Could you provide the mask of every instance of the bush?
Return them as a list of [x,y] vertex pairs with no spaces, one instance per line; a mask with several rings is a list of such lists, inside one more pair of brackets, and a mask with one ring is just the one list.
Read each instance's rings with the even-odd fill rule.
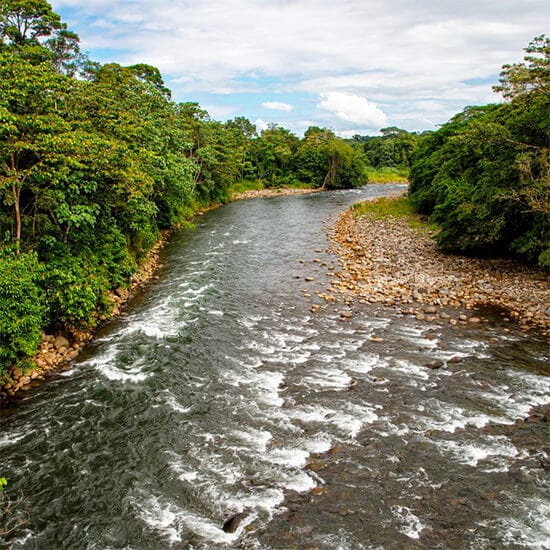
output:
[[0,259],[0,376],[12,365],[34,354],[41,340],[40,332],[45,316],[45,311],[42,291],[40,287],[40,280],[42,273],[42,267],[39,263],[36,254],[32,253],[17,256],[4,252]]
[[81,258],[68,256],[50,263],[43,279],[44,293],[48,309],[50,324],[57,325],[71,326],[77,328],[92,327],[95,323],[95,312],[102,296],[107,290],[105,281],[94,273],[87,270],[83,265]]

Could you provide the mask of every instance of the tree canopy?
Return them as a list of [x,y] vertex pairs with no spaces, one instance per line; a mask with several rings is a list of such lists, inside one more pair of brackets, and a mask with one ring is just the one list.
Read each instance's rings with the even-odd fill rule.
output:
[[515,255],[550,269],[550,122],[549,67],[550,41],[543,36],[537,38],[527,47],[524,62],[503,67],[500,84],[494,89],[502,92],[507,102],[500,104],[468,108],[423,140],[412,162],[410,196],[416,210],[429,215],[440,224],[439,243],[444,249],[455,252],[490,255],[498,254]]

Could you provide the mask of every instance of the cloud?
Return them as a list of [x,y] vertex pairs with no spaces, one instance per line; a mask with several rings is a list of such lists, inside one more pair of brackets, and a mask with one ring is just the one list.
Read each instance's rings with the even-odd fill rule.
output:
[[[152,10],[148,0],[50,0],[54,8],[81,37],[82,49],[101,61],[114,61],[124,64],[149,63],[160,68],[177,100],[194,100],[217,105],[229,102],[240,107],[252,121],[262,115],[262,109],[274,109],[277,104],[295,107],[285,118],[285,124],[298,124],[299,120],[314,119],[319,125],[342,124],[337,130],[351,130],[350,125],[359,123],[334,114],[334,95],[320,99],[331,109],[315,110],[319,95],[338,92],[368,99],[368,104],[384,112],[390,124],[398,123],[400,114],[418,106],[417,119],[429,126],[446,121],[434,118],[435,111],[429,109],[430,102],[436,101],[446,106],[438,112],[456,111],[469,104],[479,104],[498,99],[491,94],[491,81],[479,86],[469,82],[493,76],[496,80],[502,64],[515,62],[523,58],[522,50],[532,38],[545,32],[550,15],[550,3],[546,0],[438,0],[368,0],[284,0],[202,0],[188,1],[156,0]],[[370,110],[359,105],[354,114],[345,109],[337,111],[349,118]],[[280,101],[270,102],[275,93]],[[290,99],[284,94],[301,94]]]
[[266,109],[282,111],[286,112],[290,112],[292,111],[294,107],[293,106],[286,103],[280,102],[275,102],[268,101],[262,103],[261,106]]
[[221,105],[204,103],[201,107],[205,109],[212,118],[217,119],[226,119],[232,115],[237,114],[239,110],[238,107],[231,105]]
[[318,108],[332,113],[338,118],[353,125],[358,128],[363,127],[378,129],[386,125],[387,121],[387,117],[375,104],[371,103],[364,97],[349,93],[341,92],[321,93],[321,100],[317,105]]
[[268,128],[268,123],[266,123],[263,119],[259,118],[254,121],[254,123],[255,125],[258,133],[260,133]]

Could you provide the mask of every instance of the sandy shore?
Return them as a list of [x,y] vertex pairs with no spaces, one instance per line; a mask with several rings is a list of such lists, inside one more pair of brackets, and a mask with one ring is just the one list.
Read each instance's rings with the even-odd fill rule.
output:
[[[510,260],[496,259],[479,259],[447,255],[439,251],[433,237],[429,233],[410,228],[405,220],[390,218],[382,220],[366,215],[356,219],[352,211],[348,209],[329,230],[329,236],[334,244],[333,249],[338,255],[341,269],[335,276],[330,291],[345,299],[356,299],[363,303],[379,303],[400,308],[403,313],[415,315],[418,319],[430,322],[441,319],[452,324],[469,322],[478,323],[484,319],[469,311],[479,305],[490,305],[505,310],[501,312],[503,319],[519,322],[525,331],[535,327],[541,328],[546,335],[550,334],[550,277],[541,271]],[[449,315],[448,308],[457,308],[457,315]]]

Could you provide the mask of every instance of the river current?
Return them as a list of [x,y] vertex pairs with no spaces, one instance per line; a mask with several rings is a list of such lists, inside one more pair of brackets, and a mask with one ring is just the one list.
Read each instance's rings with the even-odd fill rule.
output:
[[[232,203],[199,217],[196,230],[178,233],[163,251],[161,276],[126,310],[126,315],[105,325],[72,366],[1,411],[0,474],[8,478],[11,495],[22,489],[24,497],[17,513],[28,512],[29,522],[1,541],[0,546],[34,549],[324,548],[550,548],[550,429],[541,412],[550,402],[549,343],[541,336],[524,334],[494,317],[483,325],[455,327],[424,323],[378,305],[355,306],[353,318],[341,319],[342,303],[312,313],[315,292],[329,287],[336,258],[327,252],[326,227],[343,210],[356,201],[394,191],[400,187],[371,185],[363,189],[302,196],[283,196]],[[224,532],[224,521],[241,512],[235,532]],[[439,369],[426,368],[436,360],[444,365]]]

